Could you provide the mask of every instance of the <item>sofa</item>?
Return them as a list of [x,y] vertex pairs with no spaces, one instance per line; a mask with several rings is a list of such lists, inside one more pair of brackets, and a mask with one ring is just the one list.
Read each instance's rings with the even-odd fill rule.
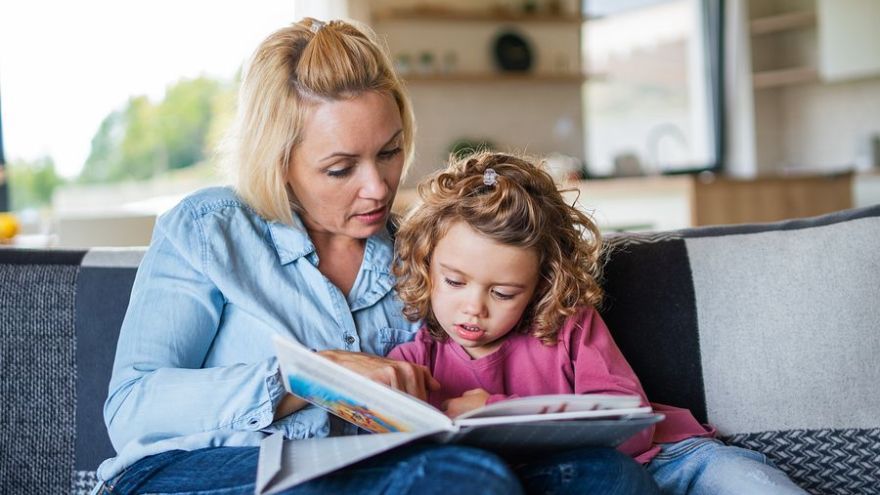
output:
[[[766,224],[696,228],[670,232],[617,234],[607,237],[604,286],[608,294],[601,312],[653,401],[690,408],[700,420],[713,423],[724,441],[763,452],[807,491],[818,494],[880,494],[880,254],[880,205],[813,218]],[[114,454],[101,417],[117,336],[143,249],[29,250],[2,248],[0,258],[0,493],[86,493],[95,482],[94,470],[103,459]]]

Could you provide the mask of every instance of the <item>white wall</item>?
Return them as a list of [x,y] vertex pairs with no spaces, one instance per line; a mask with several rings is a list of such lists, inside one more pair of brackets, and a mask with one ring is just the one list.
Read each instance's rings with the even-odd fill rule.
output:
[[868,143],[871,137],[880,134],[880,76],[869,79],[837,83],[813,84],[789,87],[781,96],[780,107],[781,146],[785,165],[794,168],[819,169],[855,168],[862,169],[867,165]]
[[523,151],[533,154],[543,155],[554,151],[581,158],[583,154],[583,129],[582,125],[580,87],[573,84],[500,82],[492,84],[487,83],[451,85],[443,83],[412,85],[411,92],[418,128],[415,162],[407,180],[408,185],[414,185],[419,178],[441,166],[446,157],[450,143],[459,138],[466,137],[488,139],[505,151]]

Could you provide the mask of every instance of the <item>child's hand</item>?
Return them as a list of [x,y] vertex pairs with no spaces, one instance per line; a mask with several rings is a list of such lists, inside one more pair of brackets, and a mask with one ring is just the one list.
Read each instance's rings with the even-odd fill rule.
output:
[[464,413],[484,406],[490,394],[482,388],[465,391],[461,397],[445,401],[442,405],[443,411],[449,418],[454,418]]

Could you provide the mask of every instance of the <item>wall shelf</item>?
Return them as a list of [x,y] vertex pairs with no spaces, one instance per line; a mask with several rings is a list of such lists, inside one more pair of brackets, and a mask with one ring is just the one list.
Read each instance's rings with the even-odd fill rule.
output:
[[755,89],[764,89],[790,85],[811,83],[819,81],[818,68],[811,66],[798,67],[757,72],[753,74],[753,85]]
[[468,11],[442,8],[422,8],[420,9],[395,9],[376,12],[373,16],[373,21],[413,21],[430,22],[434,21],[489,22],[543,23],[568,24],[580,24],[589,19],[583,16],[562,14],[553,14],[539,13],[529,14],[521,13]]
[[403,79],[408,83],[416,84],[439,83],[489,83],[512,82],[543,83],[583,83],[587,79],[585,75],[573,74],[564,74],[506,73],[487,72],[485,73],[461,73],[439,74],[403,74]]
[[[371,0],[365,13],[379,36],[384,38],[401,78],[409,88],[421,134],[431,138],[417,140],[415,153],[422,158],[413,164],[405,184],[413,185],[422,177],[432,172],[447,159],[450,145],[462,139],[491,142],[503,148],[517,149],[527,143],[531,152],[555,152],[579,158],[583,155],[583,83],[594,75],[585,73],[582,65],[583,30],[585,19],[580,0],[563,0],[557,9],[539,9],[529,13],[509,2],[510,7],[490,7],[491,2],[445,2],[441,0]],[[495,47],[496,41],[510,28],[525,40],[529,57],[526,71],[502,71]],[[529,115],[530,125],[496,125],[501,122],[520,120],[523,114]],[[559,133],[560,125],[567,127],[563,134]],[[535,5],[551,5],[548,0]]]
[[798,11],[757,18],[750,21],[750,32],[753,36],[769,34],[798,29],[808,28],[816,25],[816,12],[811,9],[806,11]]

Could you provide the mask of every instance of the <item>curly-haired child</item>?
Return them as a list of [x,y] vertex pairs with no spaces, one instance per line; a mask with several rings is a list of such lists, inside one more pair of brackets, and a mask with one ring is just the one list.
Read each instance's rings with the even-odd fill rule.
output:
[[[429,393],[429,401],[452,417],[484,405],[519,396],[570,393],[637,394],[648,404],[643,388],[595,308],[601,303],[601,235],[595,223],[583,212],[566,202],[550,175],[530,160],[505,154],[482,152],[452,162],[447,168],[427,178],[419,186],[421,201],[403,220],[396,235],[397,262],[394,269],[407,318],[426,322],[413,341],[394,348],[388,357],[426,366],[442,387]],[[665,494],[804,493],[759,452],[728,446],[713,438],[715,430],[699,424],[688,410],[652,403],[654,410],[664,413],[667,419],[627,440],[619,449],[644,465]]]

